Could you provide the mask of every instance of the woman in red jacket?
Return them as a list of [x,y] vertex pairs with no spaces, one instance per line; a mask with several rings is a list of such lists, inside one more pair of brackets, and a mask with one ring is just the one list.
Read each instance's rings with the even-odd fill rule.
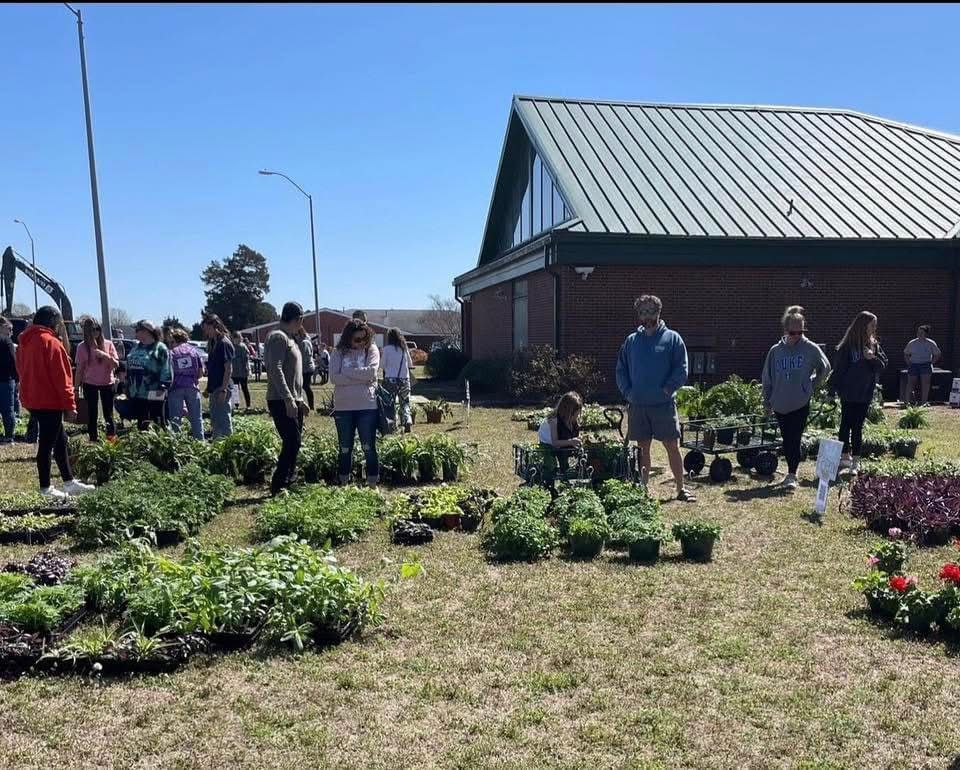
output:
[[[67,453],[67,444],[63,424],[64,413],[70,419],[76,419],[76,408],[71,364],[66,348],[69,344],[60,312],[52,306],[43,306],[35,313],[32,324],[20,335],[17,356],[17,366],[20,382],[20,397],[22,405],[29,410],[37,422],[39,430],[37,464],[41,495],[54,499],[61,499],[69,495],[81,495],[95,488],[77,481],[73,478]],[[64,483],[63,492],[50,485],[51,454],[55,460]]]

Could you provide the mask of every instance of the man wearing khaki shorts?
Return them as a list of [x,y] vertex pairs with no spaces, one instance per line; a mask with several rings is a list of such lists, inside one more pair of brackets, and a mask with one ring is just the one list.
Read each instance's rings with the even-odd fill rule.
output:
[[616,379],[619,390],[629,404],[628,440],[637,441],[640,452],[643,484],[647,484],[651,465],[651,443],[653,439],[660,441],[666,450],[677,488],[677,500],[695,502],[696,498],[684,485],[683,464],[678,442],[680,437],[679,422],[675,394],[686,383],[688,370],[687,354],[684,342],[678,333],[669,329],[660,319],[662,303],[658,297],[651,295],[641,295],[634,304],[640,327],[627,338],[620,350],[616,371]]

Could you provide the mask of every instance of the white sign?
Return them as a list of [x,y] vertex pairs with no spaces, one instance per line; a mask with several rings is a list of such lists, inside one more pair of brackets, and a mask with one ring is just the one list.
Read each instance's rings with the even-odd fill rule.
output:
[[825,513],[827,504],[827,499],[829,487],[829,482],[825,479],[820,479],[816,499],[816,512],[821,515]]
[[843,447],[842,442],[834,439],[821,439],[819,443],[819,448],[816,469],[816,475],[819,480],[828,482],[835,480],[839,471]]
[[466,416],[469,423],[471,409],[471,405],[470,384],[469,380],[465,380]]

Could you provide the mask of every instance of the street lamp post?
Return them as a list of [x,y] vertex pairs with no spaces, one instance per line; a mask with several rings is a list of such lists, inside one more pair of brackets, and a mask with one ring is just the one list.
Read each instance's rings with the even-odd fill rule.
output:
[[320,312],[318,293],[317,267],[312,196],[308,193],[288,176],[281,172],[265,170],[260,170],[258,173],[265,176],[274,175],[281,176],[289,182],[295,187],[307,198],[309,206],[310,229],[312,253],[312,262],[314,293],[316,324],[316,332],[318,339],[321,339]]
[[102,318],[101,322],[102,330],[107,340],[112,339],[112,333],[103,249],[98,191],[90,104],[87,74],[82,20],[81,11],[73,9],[69,3],[63,4],[76,16],[78,27],[80,58],[85,113],[88,155],[97,257]]
[[31,258],[33,274],[35,306],[35,314],[38,309],[37,274],[36,270],[35,249],[34,240],[25,222],[18,219],[14,219],[14,222],[22,225],[26,231],[31,244]]

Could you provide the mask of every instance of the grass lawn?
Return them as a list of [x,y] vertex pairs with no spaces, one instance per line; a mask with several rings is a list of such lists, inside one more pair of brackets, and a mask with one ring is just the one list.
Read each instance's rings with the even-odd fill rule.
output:
[[[387,580],[386,622],[365,639],[317,654],[259,657],[243,654],[199,659],[172,676],[96,683],[77,678],[28,678],[0,684],[0,768],[612,768],[944,768],[960,766],[960,655],[955,647],[903,637],[870,623],[850,582],[865,569],[865,551],[874,538],[849,516],[837,512],[835,493],[823,527],[803,519],[815,498],[812,482],[786,497],[770,484],[737,472],[726,485],[696,484],[699,504],[665,503],[666,521],[698,514],[720,521],[725,530],[713,564],[680,562],[676,543],[657,567],[633,567],[613,553],[583,564],[556,557],[542,563],[500,566],[484,561],[476,535],[440,532],[433,544],[413,549],[390,546],[385,523],[338,555],[368,578]],[[513,488],[511,443],[535,437],[523,424],[509,422],[511,410],[474,408],[469,425],[457,408],[452,421],[415,430],[439,429],[478,444],[482,454],[472,479],[506,492]],[[237,490],[241,500],[203,530],[206,541],[249,543],[254,511],[250,490]],[[937,408],[932,427],[922,431],[921,453],[956,458],[960,412]],[[0,490],[27,489],[35,483],[30,447],[0,451]],[[914,554],[910,569],[930,586],[952,550],[946,547]],[[416,557],[423,563],[425,574],[399,583],[399,565]],[[40,549],[21,546],[0,546],[0,564]],[[665,500],[672,494],[672,481],[661,471],[651,483]],[[330,429],[331,419],[313,415],[307,427]],[[253,387],[262,406],[263,385]],[[800,468],[810,480],[812,462]]]

